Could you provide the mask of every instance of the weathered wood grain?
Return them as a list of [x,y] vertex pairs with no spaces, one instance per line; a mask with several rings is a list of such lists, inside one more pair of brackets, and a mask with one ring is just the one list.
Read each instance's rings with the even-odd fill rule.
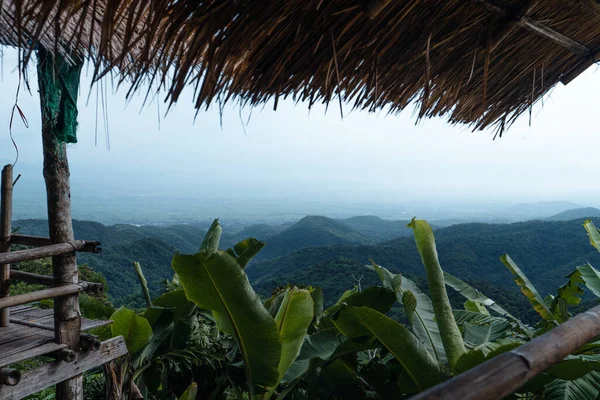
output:
[[[51,276],[37,274],[16,270],[11,270],[10,279],[19,280],[30,283],[48,286],[55,286],[56,284],[53,277]],[[79,281],[78,284],[83,286],[86,292],[90,292],[96,294],[100,294],[104,292],[104,288],[102,284],[93,282]]]
[[[10,244],[18,244],[26,246],[37,247],[41,247],[48,246],[52,245],[56,243],[45,237],[32,236],[26,235],[13,234],[10,239]],[[98,253],[102,251],[100,247],[101,243],[96,241],[84,241],[86,245],[82,248],[76,251],[83,252]]]
[[72,240],[42,247],[16,251],[8,253],[0,253],[0,263],[6,264],[7,263],[15,263],[37,259],[71,254],[84,248],[87,246],[87,242],[80,240]]
[[483,399],[490,400],[501,399],[513,392],[542,371],[559,362],[585,344],[595,339],[600,333],[600,306],[596,306],[588,311],[581,313],[546,333],[519,347],[491,359],[454,378],[442,383],[415,396],[413,400],[459,399],[464,400],[476,400]]
[[[12,165],[7,165],[2,169],[0,188],[0,254],[10,252],[10,239],[12,228],[12,187],[13,169]],[[4,298],[10,296],[10,262],[4,262],[0,261],[0,297]],[[10,323],[9,316],[9,309],[0,309],[0,326],[5,327]]]
[[78,353],[75,361],[70,363],[62,361],[46,364],[34,370],[28,371],[22,374],[20,383],[15,386],[0,386],[0,398],[4,400],[17,400],[37,392],[45,388],[62,382],[74,376],[79,375],[88,370],[124,355],[128,353],[123,337],[121,336],[102,342],[99,351],[82,352]]

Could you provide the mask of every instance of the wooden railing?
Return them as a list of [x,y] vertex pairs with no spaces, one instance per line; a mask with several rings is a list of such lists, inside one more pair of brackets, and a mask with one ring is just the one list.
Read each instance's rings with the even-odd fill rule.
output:
[[[77,252],[86,252],[97,253],[101,251],[100,243],[95,241],[74,240],[63,243],[54,243],[49,238],[12,234],[12,201],[13,181],[12,166],[8,165],[3,168],[0,189],[0,326],[7,326],[10,322],[9,308],[15,306],[37,301],[71,295],[84,291],[96,293],[100,293],[104,291],[102,284],[82,281],[77,283],[58,282],[51,276],[34,274],[10,269],[10,265],[16,263]],[[14,296],[10,296],[10,279],[21,280],[30,283],[45,285],[50,288],[34,292]],[[12,243],[32,247],[32,248],[10,252]]]
[[438,385],[413,397],[413,400],[455,399],[466,400],[488,400],[501,399],[517,390],[536,375],[562,360],[585,344],[595,339],[600,333],[600,305],[576,316],[541,336],[513,350],[498,356],[460,375]]

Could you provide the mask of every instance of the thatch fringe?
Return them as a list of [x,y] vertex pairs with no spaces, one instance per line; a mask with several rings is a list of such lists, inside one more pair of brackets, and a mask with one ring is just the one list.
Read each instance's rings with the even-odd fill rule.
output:
[[[451,123],[470,124],[476,129],[495,124],[502,129],[526,111],[567,74],[592,57],[600,47],[600,6],[593,0],[500,1],[496,0],[414,0],[397,1],[375,0],[287,0],[63,0],[55,2],[28,0],[0,0],[0,42],[30,50],[37,43],[52,51],[92,58],[96,65],[96,77],[115,69],[134,91],[145,85],[164,90],[170,103],[177,101],[184,87],[191,85],[196,92],[195,108],[207,107],[215,102],[238,100],[246,106],[289,97],[308,102],[309,107],[317,102],[328,103],[336,97],[355,108],[373,111],[385,108],[392,113],[400,112],[411,102],[418,102],[419,118],[445,115]],[[543,71],[542,78],[532,80],[535,71]],[[23,60],[27,60],[29,52],[25,50]]]

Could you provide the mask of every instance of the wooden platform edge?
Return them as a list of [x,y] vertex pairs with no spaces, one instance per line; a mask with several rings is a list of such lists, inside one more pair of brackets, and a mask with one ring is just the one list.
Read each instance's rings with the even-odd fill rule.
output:
[[79,352],[75,361],[71,363],[61,361],[48,363],[36,369],[23,373],[19,384],[15,386],[0,386],[0,399],[7,400],[17,400],[38,392],[46,388],[57,384],[91,369],[104,364],[128,353],[126,345],[122,336],[118,336],[101,343],[100,349],[96,351]]

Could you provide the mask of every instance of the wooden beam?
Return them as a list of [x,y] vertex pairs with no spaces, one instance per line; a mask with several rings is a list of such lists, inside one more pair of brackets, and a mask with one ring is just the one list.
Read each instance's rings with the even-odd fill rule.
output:
[[509,352],[504,353],[481,364],[462,374],[414,396],[412,400],[458,399],[465,400],[474,400],[483,399],[490,400],[501,399],[512,393],[542,371],[559,362],[585,344],[595,339],[600,333],[600,305],[576,316],[541,336]]
[[0,309],[33,302],[48,299],[59,298],[65,296],[76,294],[85,290],[83,286],[78,284],[70,284],[68,285],[58,286],[38,291],[16,295],[4,298],[0,298]]
[[499,17],[508,18],[507,24],[496,35],[492,42],[491,47],[492,51],[499,46],[515,27],[519,27],[524,28],[565,48],[574,54],[583,55],[591,55],[591,50],[579,42],[527,16],[536,1],[528,1],[522,4],[517,12],[512,12],[507,8],[489,0],[473,0],[481,5],[489,12]]
[[560,81],[565,85],[569,84],[571,82],[590,67],[600,61],[600,51],[598,51],[583,60],[573,68],[562,76]]
[[585,55],[591,55],[591,50],[584,45],[548,27],[543,24],[532,19],[526,16],[522,16],[517,23],[518,25],[527,29],[543,37],[544,37],[565,48],[574,54]]
[[87,242],[80,240],[74,240],[64,243],[58,243],[47,246],[23,250],[16,251],[8,253],[0,253],[0,264],[15,263],[43,258],[63,255],[68,254],[72,254],[76,251],[83,249],[87,246]]
[[0,398],[4,400],[17,400],[40,391],[46,388],[57,384],[77,375],[127,354],[127,349],[122,335],[101,343],[99,351],[78,352],[76,362],[69,363],[62,361],[46,364],[36,369],[22,373],[21,382],[16,386],[0,386]]
[[[49,238],[43,237],[23,235],[12,235],[10,238],[10,243],[33,247],[42,247],[52,245],[57,243],[51,241]],[[76,251],[82,252],[97,253],[101,253],[101,243],[97,241],[85,241],[86,246]]]
[[[12,195],[13,169],[12,165],[6,165],[2,171],[0,187],[0,253],[6,253],[10,251],[10,238],[12,231]],[[10,296],[10,262],[4,262],[0,261],[0,298],[4,298]],[[9,325],[10,321],[10,309],[2,309],[0,312],[0,326],[5,327]]]
[[[77,99],[81,69],[84,61],[78,59],[72,64],[68,64],[65,59],[59,56],[55,57],[42,47],[37,50],[38,62],[37,71],[42,119],[43,172],[46,186],[49,230],[49,239],[56,243],[67,243],[74,240],[71,211],[70,173],[65,140],[69,140],[67,129],[74,133],[77,123]],[[80,348],[81,316],[78,295],[75,291],[72,295],[58,298],[54,301],[55,335],[57,343],[66,344],[69,349],[76,351]],[[67,285],[79,283],[75,251],[54,255],[52,260],[54,281]],[[56,400],[83,400],[83,383],[81,375],[56,385]]]
[[[17,270],[11,270],[11,279],[19,280],[30,283],[48,286],[56,286],[56,282],[52,276],[42,275],[35,274]],[[85,292],[90,292],[96,294],[100,294],[104,292],[104,288],[102,284],[93,282],[80,281],[77,283],[83,287]]]

